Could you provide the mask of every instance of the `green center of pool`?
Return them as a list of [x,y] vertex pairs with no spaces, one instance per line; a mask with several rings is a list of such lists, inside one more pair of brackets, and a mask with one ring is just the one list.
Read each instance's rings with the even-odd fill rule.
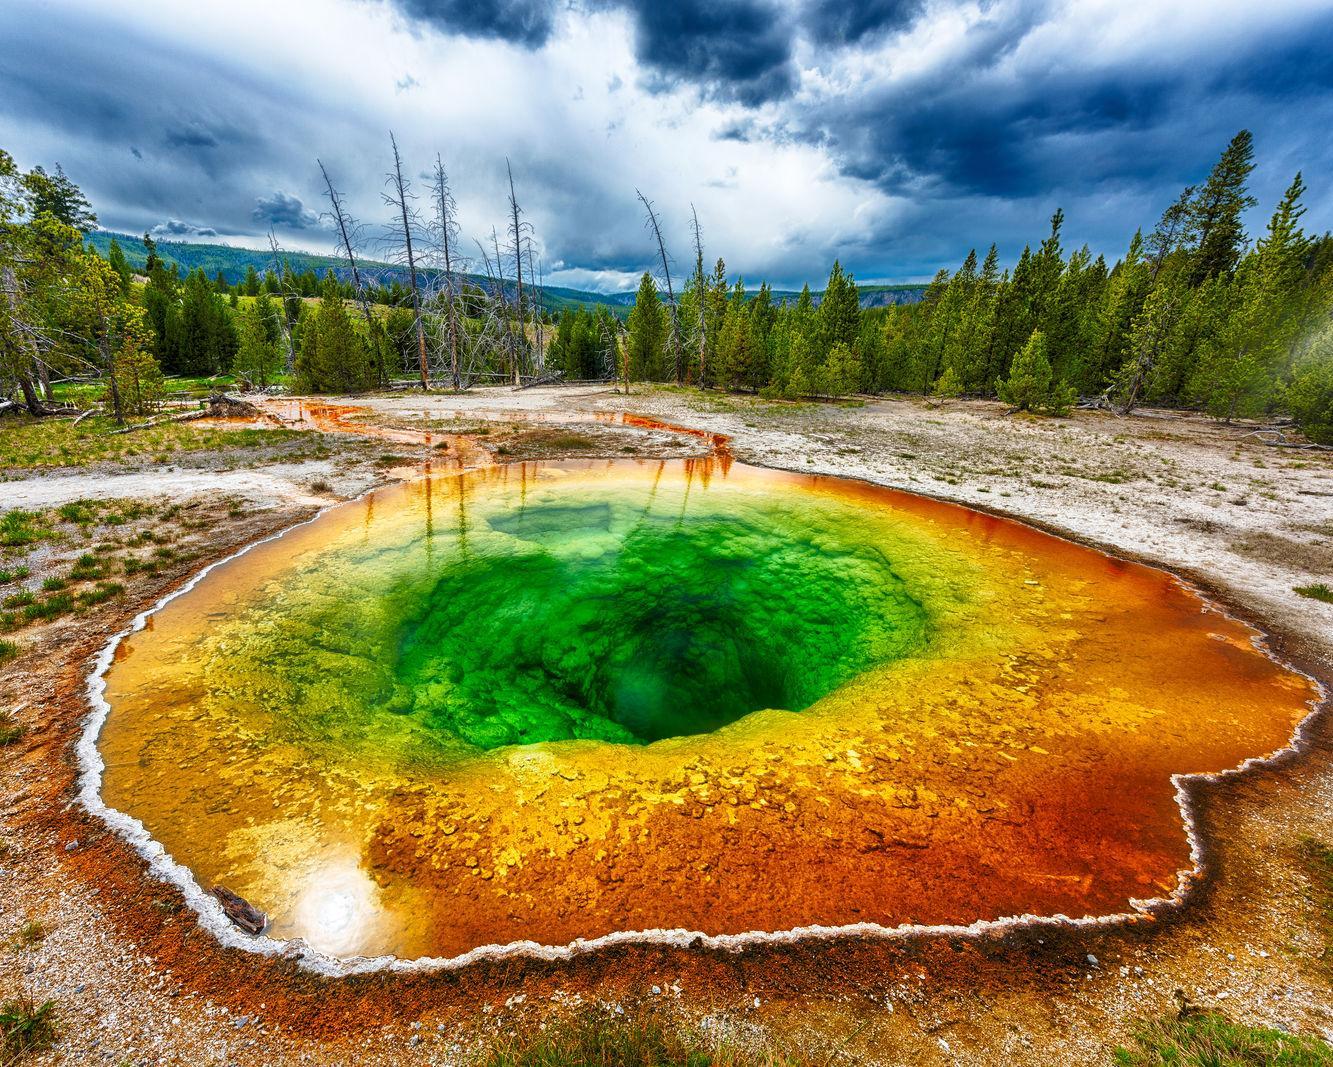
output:
[[801,712],[870,667],[923,653],[931,631],[933,566],[917,538],[901,534],[892,519],[818,494],[655,479],[635,466],[604,480],[545,478],[512,486],[501,474],[474,492],[469,484],[421,486],[409,505],[386,511],[365,505],[367,522],[346,524],[332,540],[301,542],[287,564],[256,589],[236,588],[231,606],[215,615],[204,648],[189,653],[228,665],[208,675],[202,706],[242,713],[254,736],[279,736],[395,762],[428,761],[509,745],[582,740],[637,744],[709,732],[764,708]]
[[630,743],[708,732],[760,709],[803,710],[869,666],[905,655],[923,641],[923,613],[878,551],[783,519],[782,512],[649,516],[606,500],[576,504],[545,504],[489,519],[488,527],[510,539],[509,552],[453,563],[432,584],[403,631],[397,678],[414,696],[412,709],[430,725],[481,747],[587,737]]

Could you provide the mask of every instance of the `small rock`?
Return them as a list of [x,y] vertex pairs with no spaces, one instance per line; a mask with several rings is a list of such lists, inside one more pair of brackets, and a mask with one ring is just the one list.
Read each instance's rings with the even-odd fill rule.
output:
[[78,848],[79,843],[76,839],[65,844],[64,849],[67,853]]
[[1093,967],[1099,967],[1099,962],[1096,956],[1090,953],[1089,953],[1086,958],[1089,965]]

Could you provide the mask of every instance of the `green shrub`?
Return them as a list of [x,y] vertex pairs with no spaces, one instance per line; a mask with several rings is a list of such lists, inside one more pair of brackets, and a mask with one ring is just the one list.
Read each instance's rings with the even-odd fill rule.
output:
[[1300,368],[1288,391],[1287,402],[1293,419],[1304,434],[1313,442],[1333,445],[1333,354],[1324,358],[1316,357]]
[[1033,332],[1023,348],[1014,356],[1008,378],[996,382],[999,398],[1016,410],[1057,415],[1066,414],[1076,398],[1073,389],[1066,383],[1055,378],[1047,354],[1045,335],[1038,330]]

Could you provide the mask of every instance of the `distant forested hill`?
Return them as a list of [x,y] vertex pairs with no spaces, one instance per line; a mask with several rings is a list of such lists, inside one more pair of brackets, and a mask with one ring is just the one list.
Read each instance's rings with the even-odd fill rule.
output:
[[[251,266],[261,275],[272,268],[272,258],[268,250],[238,248],[220,244],[157,240],[157,251],[162,260],[178,264],[183,274],[200,267],[211,280],[219,273],[232,285],[242,281]],[[635,292],[606,294],[549,285],[543,288],[544,303],[554,313],[573,306],[592,308],[604,304],[620,317],[627,314],[635,299]],[[925,291],[925,284],[857,286],[861,307],[875,307],[918,302]],[[108,231],[95,231],[87,235],[88,242],[104,257],[113,239],[119,243],[132,268],[142,270],[147,258],[141,237]],[[283,251],[282,256],[296,273],[311,271],[320,276],[330,269],[342,280],[346,280],[349,272],[344,261],[333,256]],[[365,266],[378,282],[407,284],[406,267],[365,259]],[[800,293],[790,290],[774,290],[774,302],[795,302]],[[477,284],[485,283],[485,276],[468,274],[464,277]],[[823,294],[815,291],[814,300],[817,305]]]

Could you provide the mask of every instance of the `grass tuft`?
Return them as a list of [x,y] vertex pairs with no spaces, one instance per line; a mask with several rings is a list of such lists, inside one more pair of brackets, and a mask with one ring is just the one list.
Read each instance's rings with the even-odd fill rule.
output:
[[6,747],[15,743],[23,736],[24,728],[20,725],[15,723],[10,713],[6,711],[0,711],[0,747]]
[[590,1014],[542,1031],[498,1039],[474,1061],[477,1067],[794,1067],[803,1062],[780,1056],[747,1053],[723,1047],[710,1049],[691,1042],[653,1018],[632,1021]]
[[20,1057],[49,1048],[54,1042],[57,1035],[57,1018],[54,1002],[48,1000],[40,1005],[28,998],[7,1001],[0,1005],[0,1052],[6,1065],[16,1062]]
[[86,525],[92,523],[96,517],[98,506],[96,501],[81,499],[60,505],[57,512],[61,520],[78,525]]
[[1220,1013],[1204,1011],[1183,1002],[1179,1016],[1149,1022],[1135,1034],[1135,1048],[1116,1048],[1115,1063],[1120,1067],[1333,1067],[1333,1048],[1318,1039],[1290,1034],[1274,1029],[1250,1027],[1234,1023]]
[[18,656],[21,647],[15,642],[7,640],[0,640],[0,663],[6,662]]
[[5,511],[0,517],[0,546],[15,547],[29,545],[35,542],[56,537],[55,532],[43,522],[39,514],[19,509]]
[[1317,600],[1326,603],[1333,603],[1333,588],[1325,583],[1315,583],[1308,585],[1294,587],[1294,592],[1303,597]]
[[81,610],[98,605],[110,600],[124,592],[124,586],[119,583],[99,581],[93,589],[78,593],[76,598],[78,606]]
[[30,920],[21,925],[16,934],[14,944],[21,948],[31,947],[43,941],[47,935],[48,931],[44,924],[37,920]]

